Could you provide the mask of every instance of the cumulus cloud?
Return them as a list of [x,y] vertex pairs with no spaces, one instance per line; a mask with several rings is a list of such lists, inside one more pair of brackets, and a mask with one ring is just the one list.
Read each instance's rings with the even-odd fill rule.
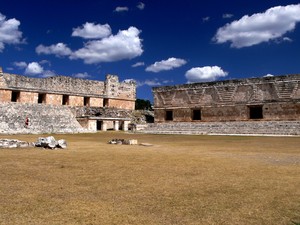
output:
[[23,69],[27,67],[27,63],[23,61],[19,62],[14,62],[13,65],[19,69]]
[[100,40],[95,40],[87,42],[84,47],[74,52],[71,57],[73,59],[82,59],[86,64],[90,64],[104,62],[110,62],[117,61],[125,59],[130,59],[139,56],[143,53],[142,45],[142,41],[139,37],[140,32],[136,27],[131,27],[128,29],[119,31],[118,34],[107,37]]
[[225,14],[224,15],[223,13],[222,18],[227,19],[231,18],[235,15],[227,13]]
[[129,11],[129,8],[127,7],[123,7],[119,6],[115,8],[114,12],[122,12]]
[[108,24],[100,25],[102,24],[97,24],[86,22],[82,27],[78,27],[73,29],[72,36],[81,37],[87,39],[100,39],[106,37],[108,37],[111,33],[111,29],[109,25]]
[[36,62],[32,62],[28,64],[25,70],[25,74],[30,75],[35,75],[42,74],[44,71],[43,67]]
[[218,79],[220,77],[224,77],[228,75],[228,73],[224,71],[218,66],[206,66],[204,67],[196,67],[191,69],[186,72],[185,77],[187,78],[188,82],[188,83],[203,82],[214,81]]
[[145,8],[145,4],[143,2],[139,2],[137,5],[137,8],[141,10],[143,10]]
[[219,44],[227,42],[231,42],[231,47],[235,48],[239,48],[252,46],[263,42],[267,42],[271,40],[275,40],[282,37],[286,33],[295,29],[296,23],[300,21],[300,4],[295,5],[280,6],[274,7],[267,10],[263,13],[254,14],[250,16],[246,15],[239,20],[234,21],[218,29],[216,34],[214,38],[214,41]]
[[132,67],[137,67],[144,66],[146,64],[143,62],[138,62],[134,64],[133,63]]
[[79,73],[71,75],[76,78],[83,78],[81,79],[85,78],[89,78],[91,76],[86,72],[82,73]]
[[57,44],[49,46],[40,45],[36,47],[36,53],[39,54],[45,54],[50,55],[48,54],[53,54],[57,56],[68,56],[72,54],[72,50],[69,48],[68,48],[66,44],[62,43],[57,43]]
[[19,29],[20,23],[21,22],[14,18],[12,19],[6,19],[6,17],[2,14],[0,12],[0,51],[1,53],[4,49],[5,47],[5,44],[18,44],[22,43],[22,33]]
[[170,70],[183,66],[185,63],[186,65],[186,61],[183,59],[171,57],[172,58],[166,59],[168,60],[163,60],[159,62],[155,62],[155,63],[151,65],[146,68],[146,71],[150,72],[154,72],[156,73],[161,71]]

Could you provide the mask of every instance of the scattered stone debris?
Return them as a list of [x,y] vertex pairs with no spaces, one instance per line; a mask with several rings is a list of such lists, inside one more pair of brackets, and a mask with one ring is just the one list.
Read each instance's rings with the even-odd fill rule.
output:
[[118,144],[123,145],[121,144],[126,145],[137,145],[138,143],[139,142],[135,139],[128,139],[130,140],[122,139],[113,139],[109,141],[108,144]]
[[32,147],[35,146],[31,143],[24,141],[13,139],[0,139],[0,148],[21,148]]
[[54,137],[52,136],[48,136],[50,137],[39,137],[36,143],[35,142],[35,147],[40,147],[52,149],[58,148],[65,149],[67,148],[67,144],[65,140],[63,139],[56,141]]

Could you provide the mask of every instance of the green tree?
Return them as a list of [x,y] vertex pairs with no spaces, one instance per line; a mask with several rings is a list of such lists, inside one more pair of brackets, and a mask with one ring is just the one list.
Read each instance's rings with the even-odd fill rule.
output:
[[150,110],[152,109],[151,104],[152,103],[148,100],[140,99],[136,99],[135,105],[135,109],[138,110]]

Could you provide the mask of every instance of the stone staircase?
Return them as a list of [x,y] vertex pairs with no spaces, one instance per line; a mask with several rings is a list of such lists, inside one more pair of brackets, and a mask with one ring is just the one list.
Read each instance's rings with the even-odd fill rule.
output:
[[281,82],[279,83],[275,86],[279,97],[282,98],[291,98],[291,97],[293,93],[294,89],[296,89],[298,85],[296,85],[292,83]]
[[237,89],[237,87],[235,86],[229,86],[227,87],[215,87],[215,89],[217,93],[220,100],[220,102],[231,102],[233,96]]
[[189,122],[182,122],[178,123],[174,122],[166,123],[161,123],[149,124],[148,127],[140,131],[144,133],[159,134],[188,134],[197,135],[201,134],[216,135],[265,135],[269,136],[278,135],[280,136],[285,135],[300,135],[300,121],[238,121],[240,122],[233,121],[235,122],[201,122],[197,123]]
[[[76,133],[89,132],[89,131],[81,127],[76,118],[72,113],[70,109],[66,106],[59,106],[40,104],[16,103],[2,103],[0,106],[0,134],[23,134],[56,133]],[[29,118],[29,125],[30,126],[26,127],[25,122],[26,118]]]

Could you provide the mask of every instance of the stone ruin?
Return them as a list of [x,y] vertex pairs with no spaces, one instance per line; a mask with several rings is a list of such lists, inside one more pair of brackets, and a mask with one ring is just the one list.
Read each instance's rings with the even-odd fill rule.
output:
[[66,140],[62,139],[61,139],[57,141],[55,139],[53,136],[48,136],[50,137],[39,137],[37,141],[38,142],[30,142],[13,139],[0,139],[0,148],[10,148],[8,149],[16,148],[20,148],[39,147],[45,149],[65,149],[67,148],[67,144]]
[[[105,81],[101,81],[82,79],[64,76],[56,76],[45,78],[35,78],[6,73],[5,74],[0,67],[0,134],[30,134],[53,133],[80,133],[95,132],[99,130],[105,131],[110,129],[127,131],[131,119],[125,115],[134,110],[136,95],[136,83],[131,80],[126,80],[120,83],[117,75],[107,75]],[[103,113],[96,115],[89,112],[102,110]],[[104,113],[108,111],[111,113]]]
[[256,134],[265,135],[300,135],[300,74],[296,75],[279,76],[233,80],[199,83],[186,84],[173,86],[157,87],[152,89],[154,97],[154,103],[155,123],[145,128],[144,132],[150,133],[193,134],[243,134],[252,135]]
[[127,139],[129,140],[123,139],[113,139],[109,141],[108,144],[112,144],[125,145],[137,145],[138,143],[139,142],[135,139]]

